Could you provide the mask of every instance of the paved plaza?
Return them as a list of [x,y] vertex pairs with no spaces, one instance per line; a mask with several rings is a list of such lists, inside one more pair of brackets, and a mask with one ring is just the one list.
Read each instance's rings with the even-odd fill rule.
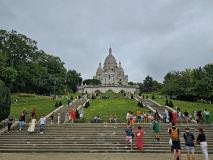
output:
[[[50,154],[52,153],[44,154],[33,153],[31,154],[16,154],[8,153],[10,154],[5,153],[1,153],[0,156],[0,160],[138,160],[142,159],[147,160],[173,160],[173,155],[171,154],[147,154],[149,153],[133,154],[129,153],[125,154],[103,154],[93,153],[88,154],[84,153],[76,153],[70,154],[64,153],[66,154]],[[203,160],[203,155],[196,155],[196,160]],[[187,160],[186,154],[183,154],[182,156],[182,160]],[[209,155],[209,160],[213,159],[213,155]]]

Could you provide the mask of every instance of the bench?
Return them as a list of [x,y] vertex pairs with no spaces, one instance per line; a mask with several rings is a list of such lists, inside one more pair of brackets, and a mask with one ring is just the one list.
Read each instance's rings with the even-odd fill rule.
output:
[[[121,122],[121,118],[117,118],[116,122],[117,120],[117,123],[119,123]],[[113,123],[114,122],[115,124],[115,120],[113,119],[112,121],[111,119],[111,123]],[[110,117],[108,120],[109,124],[110,122]]]
[[81,118],[83,119],[75,119],[74,122],[81,123],[85,123],[86,122],[86,118]]
[[91,117],[90,122],[93,123],[103,123],[104,121],[104,119],[99,120],[95,122],[93,117],[92,119]]

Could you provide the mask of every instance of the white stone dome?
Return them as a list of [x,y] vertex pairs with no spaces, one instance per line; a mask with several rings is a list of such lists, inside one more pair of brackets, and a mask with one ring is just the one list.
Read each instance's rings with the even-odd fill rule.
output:
[[97,73],[103,73],[105,71],[100,67],[99,66],[96,72]]
[[123,68],[122,67],[118,67],[117,71],[120,72],[124,72]]

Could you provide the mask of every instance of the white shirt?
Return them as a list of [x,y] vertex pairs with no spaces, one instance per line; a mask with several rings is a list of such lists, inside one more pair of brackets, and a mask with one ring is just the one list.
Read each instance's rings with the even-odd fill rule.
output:
[[40,125],[45,123],[46,119],[45,116],[44,118],[40,118]]

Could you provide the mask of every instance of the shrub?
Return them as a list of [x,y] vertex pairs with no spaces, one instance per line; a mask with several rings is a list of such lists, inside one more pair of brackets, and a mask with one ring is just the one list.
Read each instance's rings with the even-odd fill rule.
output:
[[143,100],[145,98],[143,94]]
[[84,95],[83,91],[81,95]]
[[126,93],[124,93],[124,96],[126,96]]
[[60,99],[59,106],[62,106],[62,103]]
[[57,101],[56,100],[55,107],[59,107],[59,105]]
[[96,92],[96,96],[99,96],[98,92],[97,94]]
[[76,119],[79,119],[80,117],[78,110],[76,110]]
[[152,99],[155,99],[155,97],[156,96],[152,95]]
[[166,99],[165,106],[169,106],[168,99]]
[[87,90],[85,93],[87,94]]
[[143,108],[144,107],[142,102],[140,102],[140,107]]
[[80,99],[81,97],[79,94],[78,98]]
[[87,103],[88,103],[88,108],[90,105],[89,100]]
[[73,96],[72,94],[70,99],[73,100]]
[[131,95],[131,99],[133,99],[133,95]]
[[170,100],[168,105],[170,106],[168,107],[174,107],[172,100]]
[[9,88],[6,87],[2,85],[0,85],[0,121],[5,119],[8,118],[9,114],[10,114],[11,104],[11,97]]
[[137,106],[140,106],[140,101],[138,101]]
[[147,99],[150,97],[146,96],[146,100]]
[[141,92],[140,91],[139,96],[141,96]]

